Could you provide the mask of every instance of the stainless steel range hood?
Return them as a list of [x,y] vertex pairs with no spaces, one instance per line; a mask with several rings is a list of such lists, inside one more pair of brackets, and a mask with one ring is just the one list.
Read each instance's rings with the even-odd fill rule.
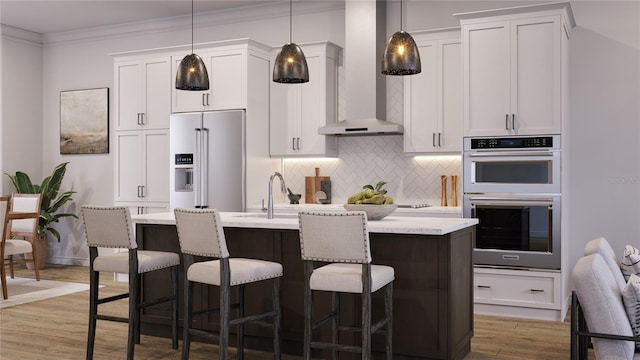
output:
[[361,135],[402,134],[403,129],[402,125],[384,120],[386,116],[386,77],[380,73],[380,64],[386,41],[386,1],[361,0],[359,1],[345,1],[345,56],[344,60],[346,84],[345,83],[346,119],[319,128],[317,133],[325,135]]

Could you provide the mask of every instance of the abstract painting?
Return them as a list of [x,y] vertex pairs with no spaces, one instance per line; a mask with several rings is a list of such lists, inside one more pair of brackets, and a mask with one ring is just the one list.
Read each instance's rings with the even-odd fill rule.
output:
[[81,90],[61,91],[60,96],[60,154],[104,154],[109,153],[109,88],[98,88]]

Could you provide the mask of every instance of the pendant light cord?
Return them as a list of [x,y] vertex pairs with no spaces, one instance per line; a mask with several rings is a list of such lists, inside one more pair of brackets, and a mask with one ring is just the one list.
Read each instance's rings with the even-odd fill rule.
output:
[[400,25],[400,31],[403,31],[403,4],[402,0],[401,0],[401,4],[400,19],[401,20]]
[[193,49],[194,47],[193,42],[194,44],[194,0],[192,0],[191,3],[192,3],[191,10],[192,15],[191,24],[191,50],[192,55],[194,53]]
[[292,0],[290,0],[290,42],[288,43],[292,43]]

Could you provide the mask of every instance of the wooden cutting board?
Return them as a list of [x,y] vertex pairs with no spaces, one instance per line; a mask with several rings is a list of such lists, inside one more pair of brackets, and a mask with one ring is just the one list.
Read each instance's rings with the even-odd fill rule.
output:
[[315,176],[305,176],[305,203],[311,204],[315,204],[315,193],[321,190],[321,181],[330,181],[330,176],[320,176],[320,168],[316,167],[315,170]]

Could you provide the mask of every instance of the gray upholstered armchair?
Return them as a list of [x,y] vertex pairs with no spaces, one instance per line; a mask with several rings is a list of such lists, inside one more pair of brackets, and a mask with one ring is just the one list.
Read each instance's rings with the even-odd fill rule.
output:
[[628,316],[625,310],[620,287],[615,275],[600,254],[596,252],[579,259],[573,270],[572,277],[576,289],[572,295],[571,332],[571,360],[588,359],[587,346],[590,338],[592,339],[594,351],[597,359],[640,360],[640,353],[634,353],[635,347],[635,342],[640,342],[640,338],[634,337]]

